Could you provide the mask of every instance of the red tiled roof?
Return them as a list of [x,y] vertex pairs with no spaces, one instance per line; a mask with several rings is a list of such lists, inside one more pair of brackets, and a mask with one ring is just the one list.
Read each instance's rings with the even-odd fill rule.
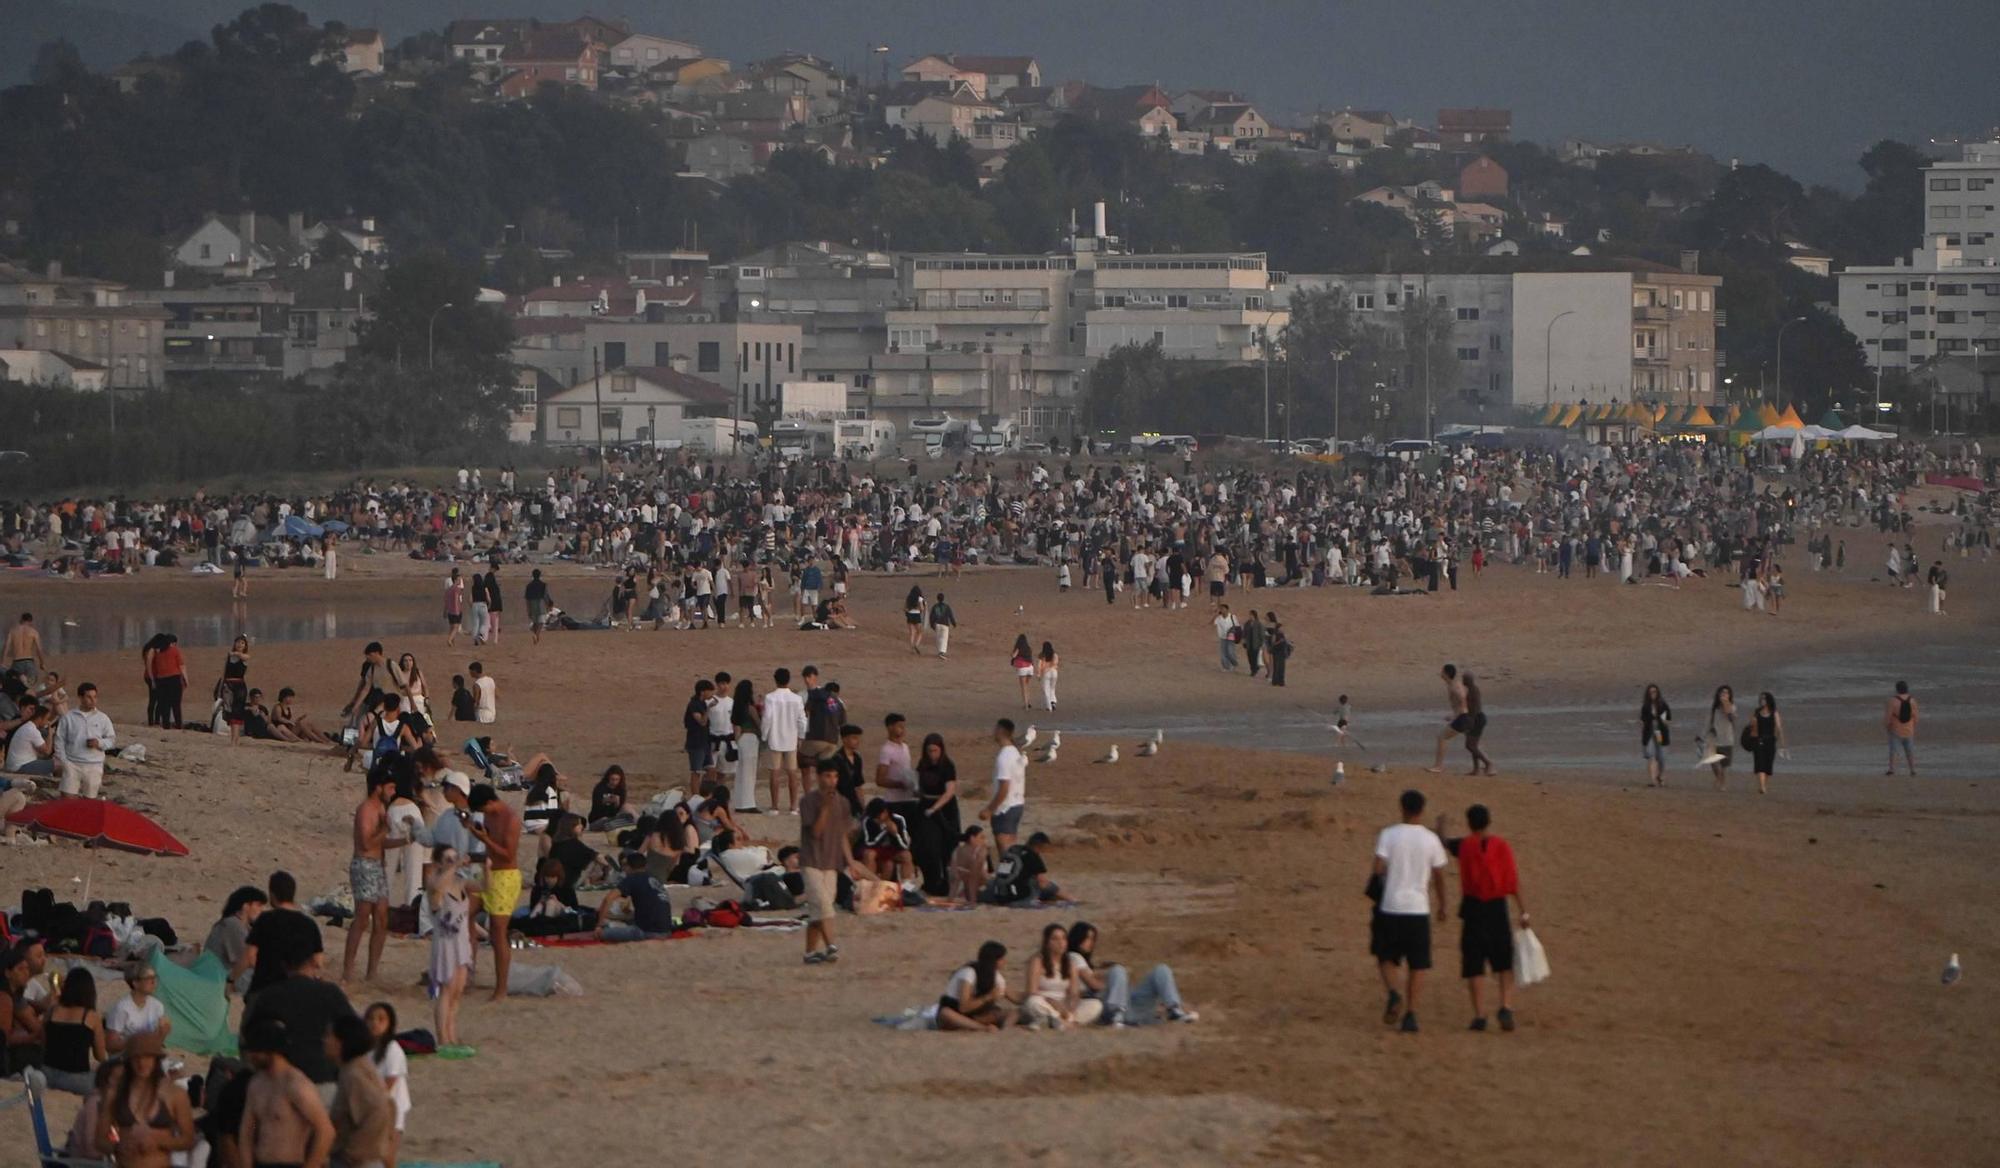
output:
[[1511,110],[1490,108],[1446,108],[1439,111],[1438,127],[1441,132],[1502,132],[1511,130]]
[[698,404],[724,406],[730,403],[730,392],[716,383],[663,366],[627,366],[617,372],[626,372],[679,394]]
[[992,74],[1024,74],[1036,60],[1031,56],[1016,56],[948,54],[942,58],[962,71]]
[[521,337],[540,335],[553,335],[582,333],[589,318],[573,316],[517,316],[512,319],[512,328],[515,335]]

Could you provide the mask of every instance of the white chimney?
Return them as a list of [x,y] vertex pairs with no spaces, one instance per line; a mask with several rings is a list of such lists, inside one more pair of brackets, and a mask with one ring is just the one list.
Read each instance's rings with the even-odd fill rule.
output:
[[168,289],[174,288],[176,272],[170,268],[163,271],[163,288]]
[[553,287],[558,288],[562,288],[562,277],[560,273],[553,275]]
[[1094,207],[1094,236],[1100,240],[1107,237],[1107,218],[1106,205],[1103,200],[1098,200]]
[[353,291],[354,275],[353,271],[349,270],[343,272],[343,291]]

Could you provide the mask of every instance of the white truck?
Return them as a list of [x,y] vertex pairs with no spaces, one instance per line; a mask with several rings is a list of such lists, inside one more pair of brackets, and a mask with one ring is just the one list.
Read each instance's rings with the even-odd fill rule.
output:
[[836,453],[843,459],[871,460],[893,454],[896,450],[896,426],[887,420],[871,418],[837,419],[834,440]]
[[974,423],[968,432],[968,444],[973,453],[990,457],[1012,451],[1019,445],[1019,427],[1017,422],[1010,418],[988,418]]
[[837,422],[781,418],[772,425],[772,444],[775,452],[788,461],[801,458],[830,457],[834,452],[834,433]]
[[757,427],[749,421],[724,418],[697,417],[681,419],[665,437],[678,440],[681,448],[697,453],[727,456],[752,450],[759,437]]

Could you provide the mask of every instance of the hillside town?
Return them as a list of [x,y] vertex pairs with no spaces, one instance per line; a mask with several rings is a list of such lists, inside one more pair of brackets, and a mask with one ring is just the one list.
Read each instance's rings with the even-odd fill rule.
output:
[[[1711,229],[1728,190],[1783,177],[1681,145],[1565,139],[1548,148],[1517,142],[1507,108],[1333,109],[1285,120],[1234,90],[1066,82],[1026,54],[903,51],[884,44],[842,65],[804,51],[734,62],[663,29],[608,19],[467,18],[391,46],[376,29],[312,25],[297,13],[285,34],[309,47],[294,71],[335,75],[354,119],[442,87],[466,107],[528,111],[579,102],[637,120],[678,206],[720,207],[778,187],[811,189],[926,166],[952,203],[918,209],[880,198],[816,233],[807,214],[784,213],[800,229],[703,243],[698,216],[681,215],[676,236],[642,205],[612,217],[609,235],[541,208],[452,256],[472,281],[458,298],[412,305],[386,360],[397,370],[438,367],[440,322],[449,361],[468,314],[498,316],[508,333],[492,398],[511,442],[569,449],[643,444],[881,456],[914,439],[933,449],[1068,446],[1121,421],[1091,407],[1099,367],[1143,350],[1208,397],[1263,403],[1220,416],[1143,418],[1147,431],[1196,427],[1260,439],[1432,437],[1442,425],[1516,426],[1560,403],[1678,413],[1754,402],[1897,428],[1943,429],[1985,411],[2000,373],[2000,254],[1992,230],[2000,141],[1947,143],[1897,173],[1921,188],[1922,220],[1880,264],[1848,264],[1775,220],[1754,242]],[[125,248],[119,277],[54,257],[92,249],[38,237],[40,191],[12,190],[0,211],[0,377],[16,383],[122,394],[191,385],[335,386],[383,310],[385,283],[400,261],[436,248],[395,205],[295,206],[235,198],[151,235],[152,264]],[[1049,155],[1113,141],[1176,177],[1172,197],[1228,202],[1240,185],[1299,175],[1335,195],[1336,270],[1311,270],[1311,249],[1221,245],[1221,232],[1161,230],[1160,194],[1043,183]],[[946,248],[897,246],[919,211],[957,221],[1006,216],[1024,189],[1041,195],[1031,227]],[[102,78],[128,99],[172,91],[195,57],[138,59]],[[1781,303],[1732,308],[1733,278],[1782,284]],[[832,232],[872,215],[874,239]],[[1741,250],[1752,245],[1768,263],[1746,272]],[[1614,173],[1629,193],[1596,196]]]

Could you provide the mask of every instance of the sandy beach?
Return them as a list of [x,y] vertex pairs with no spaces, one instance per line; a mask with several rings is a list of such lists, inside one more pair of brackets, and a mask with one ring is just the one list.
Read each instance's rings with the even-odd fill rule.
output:
[[[899,610],[908,577],[856,576],[856,631],[560,632],[532,646],[514,601],[527,570],[507,568],[510,625],[498,646],[444,648],[436,564],[344,553],[342,577],[260,572],[242,617],[230,612],[227,580],[165,571],[88,583],[0,580],[0,612],[34,611],[67,682],[97,681],[125,742],[147,743],[149,762],[113,767],[106,793],[151,810],[193,850],[185,860],[51,847],[0,849],[0,898],[37,885],[127,900],[199,940],[231,888],[289,868],[309,898],[342,884],[360,778],[315,750],[146,729],[138,652],[107,643],[136,621],[267,621],[302,638],[256,645],[250,684],[295,687],[323,727],[348,696],[370,613],[405,621],[387,648],[417,654],[436,696],[474,658],[499,682],[497,742],[521,756],[545,749],[581,788],[616,761],[641,795],[681,783],[678,714],[695,678],[724,669],[766,688],[772,668],[814,663],[841,687],[870,754],[889,710],[945,735],[974,796],[984,794],[994,717],[1065,729],[1062,760],[1030,770],[1027,826],[1055,837],[1049,865],[1077,908],[842,916],[839,965],[802,968],[797,933],[713,932],[678,942],[517,953],[517,963],[561,964],[587,997],[467,1003],[460,1021],[474,1060],[416,1059],[405,1157],[531,1165],[639,1163],[674,1153],[838,1165],[973,1158],[1004,1165],[1354,1163],[1379,1159],[1571,1164],[1992,1164],[2000,1123],[1988,1105],[2000,1062],[1984,1039],[2000,1021],[1989,848],[2000,805],[1990,717],[1994,566],[1955,558],[1950,616],[1878,581],[1881,539],[1853,530],[1844,572],[1792,571],[1782,616],[1745,614],[1727,581],[1631,587],[1498,566],[1439,595],[1377,599],[1349,589],[1231,591],[1231,605],[1277,611],[1298,647],[1284,690],[1220,671],[1206,609],[1136,611],[1032,569],[985,569],[940,582],[963,624],[948,662],[908,651]],[[1513,846],[1554,978],[1522,993],[1519,1032],[1472,1034],[1447,925],[1416,1037],[1383,1028],[1362,892],[1373,836],[1411,785],[1455,818],[1482,801]],[[891,1032],[870,1019],[928,1003],[984,939],[1007,943],[1011,975],[1045,923],[1084,918],[1103,929],[1102,957],[1136,967],[1170,961],[1199,1025],[973,1037]],[[1828,681],[1790,727],[1798,751],[1761,799],[1746,772],[1721,793],[1692,768],[1692,738],[1720,681],[1744,700],[1816,666]],[[1446,660],[1479,673],[1498,778],[1425,775]],[[1569,744],[1630,730],[1646,682],[1663,685],[1679,716],[1668,789],[1647,789],[1635,748],[1619,762],[1562,762]],[[1905,669],[1928,711],[1918,759],[1934,744],[1949,765],[1916,779],[1884,779],[1876,681]],[[1022,711],[1006,657],[1018,631],[1063,653],[1061,716]],[[421,1024],[423,942],[392,940],[378,986],[348,988],[357,1007],[384,998]],[[1353,695],[1364,752],[1306,739],[1340,692]],[[549,573],[559,603],[594,612],[611,577],[565,566]],[[219,671],[223,649],[187,637],[192,709]],[[24,1115],[0,1111],[0,1164],[28,1145]],[[765,815],[751,824],[764,843],[796,842],[797,820]],[[1131,759],[1129,747],[1152,725],[1175,726],[1158,758]],[[1940,661],[1965,671],[1950,688],[1917,670]],[[1966,978],[1947,990],[1937,973],[1955,951]],[[1129,756],[1114,767],[1091,762],[1115,740]]]

